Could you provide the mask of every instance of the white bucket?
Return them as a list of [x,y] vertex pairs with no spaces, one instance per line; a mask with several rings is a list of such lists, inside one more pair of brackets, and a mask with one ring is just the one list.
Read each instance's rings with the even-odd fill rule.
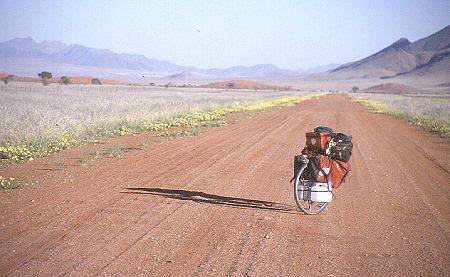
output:
[[327,183],[321,183],[315,182],[311,188],[311,192],[310,195],[311,201],[320,202],[331,202],[332,198],[331,187],[332,186]]

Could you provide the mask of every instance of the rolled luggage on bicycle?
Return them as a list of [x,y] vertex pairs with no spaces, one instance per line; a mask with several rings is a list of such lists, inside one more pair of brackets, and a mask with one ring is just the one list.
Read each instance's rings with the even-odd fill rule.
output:
[[319,182],[326,182],[331,181],[333,184],[333,188],[338,188],[344,181],[351,169],[351,165],[349,162],[352,152],[353,144],[351,136],[348,136],[342,133],[334,133],[331,128],[322,126],[320,126],[315,128],[313,132],[306,133],[306,144],[301,153],[301,155],[296,155],[294,158],[294,179],[301,166],[302,156],[306,156],[309,160],[309,161],[305,174],[308,174],[310,179]]
[[301,210],[308,214],[317,214],[324,210],[333,197],[332,193],[332,189],[337,188],[344,182],[346,177],[350,171],[351,166],[349,162],[351,155],[353,146],[352,137],[341,133],[336,133],[329,127],[320,126],[315,128],[313,132],[306,133],[306,144],[300,155],[294,156],[294,192],[296,203]]

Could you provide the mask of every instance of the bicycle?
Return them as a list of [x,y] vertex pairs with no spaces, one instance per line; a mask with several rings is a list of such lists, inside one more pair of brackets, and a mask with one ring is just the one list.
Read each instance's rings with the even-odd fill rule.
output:
[[322,183],[315,182],[308,177],[305,173],[305,169],[307,168],[309,161],[308,157],[306,155],[302,155],[301,158],[302,166],[296,173],[294,177],[294,197],[297,205],[305,214],[312,215],[316,215],[320,213],[327,208],[328,204],[332,199],[332,182]]

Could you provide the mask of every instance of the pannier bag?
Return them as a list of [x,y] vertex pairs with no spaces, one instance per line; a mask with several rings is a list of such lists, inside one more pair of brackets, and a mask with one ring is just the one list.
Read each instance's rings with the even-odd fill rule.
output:
[[[335,188],[339,187],[344,181],[350,170],[350,165],[349,160],[351,156],[353,147],[352,136],[349,136],[343,133],[334,133],[331,128],[323,126],[314,127],[314,132],[306,133],[306,147],[302,150],[302,154],[309,158],[309,163],[305,170],[305,177],[313,182],[322,183],[332,182],[332,187]],[[301,156],[296,156],[294,160],[294,175],[301,169]]]
[[341,161],[346,162],[348,162],[352,153],[353,144],[352,141],[352,137],[346,135],[342,133],[337,133],[333,135],[333,143],[330,149],[330,153],[329,155],[332,159]]
[[314,131],[314,132],[321,133],[333,133],[333,132],[332,128],[323,126],[319,126],[315,128]]
[[338,188],[344,181],[345,183],[345,178],[348,174],[349,173],[351,168],[351,164],[350,163],[337,160],[332,160],[331,169],[329,177],[329,182],[330,180],[333,184],[332,188]]
[[307,168],[305,170],[305,174],[308,178],[309,179],[315,182],[327,182],[328,180],[328,176],[330,173],[332,160],[328,157],[319,154],[319,155],[310,158],[309,161]]
[[325,154],[325,150],[327,149],[330,142],[332,138],[331,133],[327,132],[308,132],[310,133],[306,133],[306,146],[313,151],[314,151],[321,154]]
[[298,155],[294,156],[294,177],[297,176],[298,170],[299,172],[303,164],[302,159],[302,155]]
[[315,182],[321,182],[325,183],[329,181],[333,182],[333,188],[339,187],[344,180],[350,170],[350,163],[334,160],[329,157],[325,156],[319,154],[319,155],[310,158],[308,166],[305,170],[306,176],[311,180]]
[[333,136],[333,140],[335,141],[350,142],[352,141],[352,136],[349,136],[343,133],[335,133],[331,136]]

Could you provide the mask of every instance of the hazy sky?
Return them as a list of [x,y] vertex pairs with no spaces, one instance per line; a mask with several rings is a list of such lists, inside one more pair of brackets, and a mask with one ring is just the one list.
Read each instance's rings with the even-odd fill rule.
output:
[[252,1],[211,0],[199,1],[138,1],[134,0],[108,1],[18,1],[0,0],[0,42],[17,37],[32,37],[39,42],[43,40],[57,40],[70,44],[76,43],[91,47],[111,49],[116,52],[143,54],[150,58],[163,59],[182,65],[190,65],[204,68],[271,63],[284,68],[296,69],[331,63],[342,63],[359,59],[383,48],[401,37],[406,37],[412,41],[429,35],[448,25],[450,20],[450,1],[413,0],[399,1],[348,1],[344,0],[326,1],[266,1],[262,0]]

